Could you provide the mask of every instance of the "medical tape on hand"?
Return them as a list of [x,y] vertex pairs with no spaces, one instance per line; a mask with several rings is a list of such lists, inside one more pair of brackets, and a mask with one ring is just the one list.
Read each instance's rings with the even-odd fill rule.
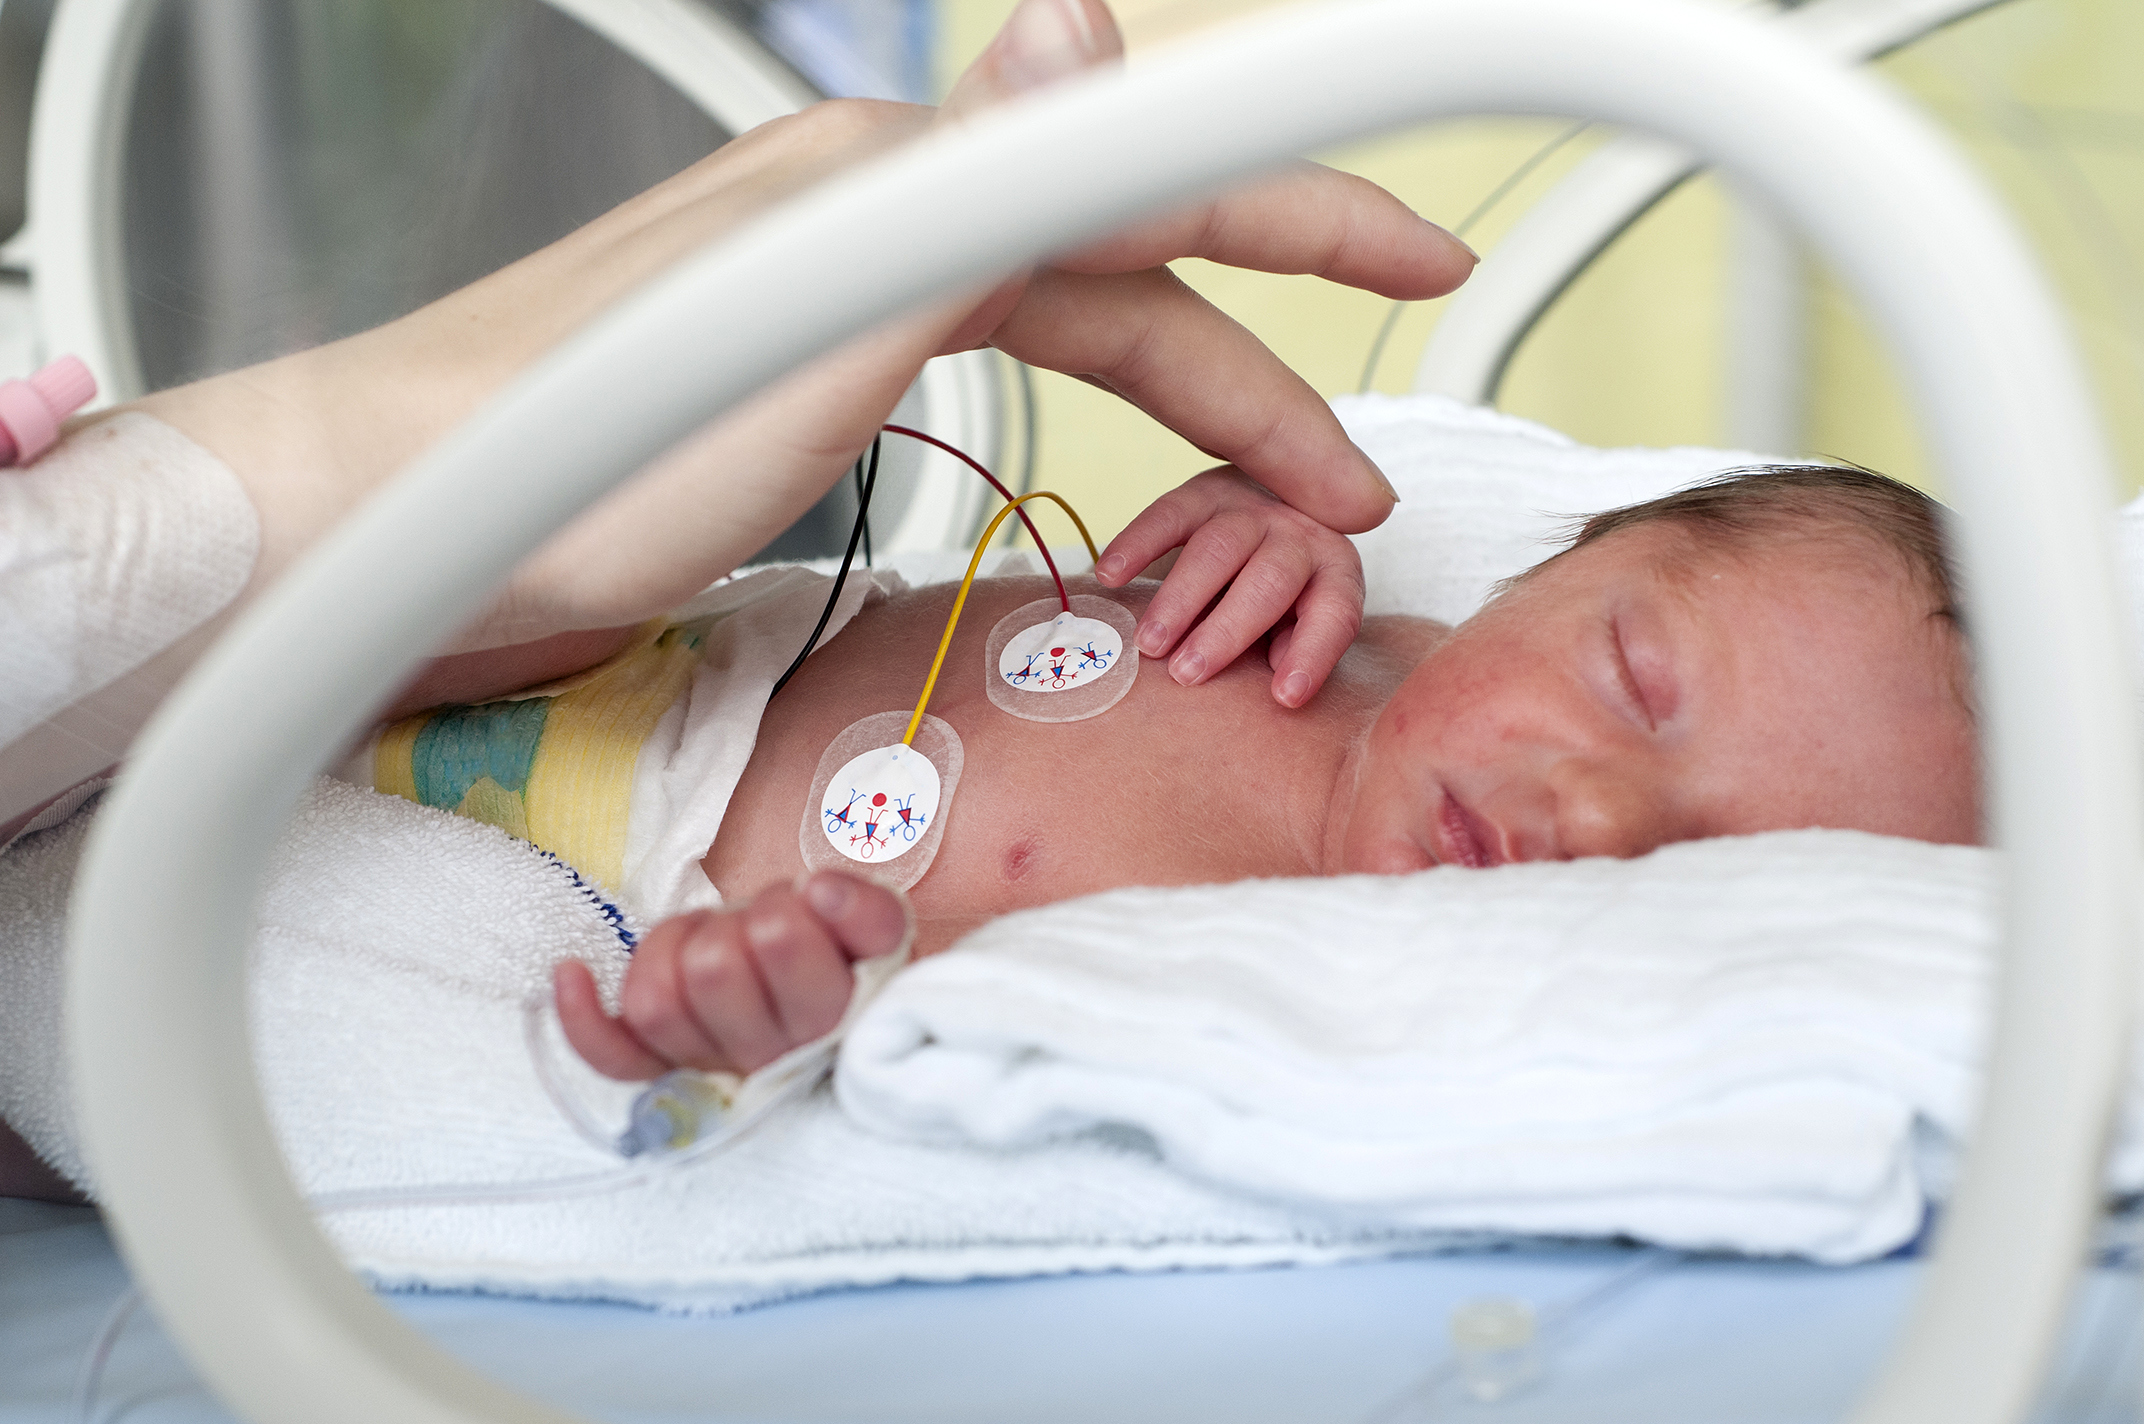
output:
[[0,747],[13,742],[54,714],[118,680],[214,617],[235,598],[252,574],[260,544],[259,518],[241,482],[221,460],[154,417],[130,411],[72,434],[33,467],[0,473],[0,628]]

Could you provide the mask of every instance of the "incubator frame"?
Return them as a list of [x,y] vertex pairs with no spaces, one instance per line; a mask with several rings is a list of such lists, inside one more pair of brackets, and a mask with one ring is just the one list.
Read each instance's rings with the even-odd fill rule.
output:
[[[323,1421],[564,1420],[435,1350],[350,1277],[309,1218],[279,1157],[250,1063],[242,975],[263,860],[311,773],[421,652],[440,623],[474,608],[523,553],[662,449],[784,371],[892,313],[1310,149],[1408,122],[1483,112],[1585,114],[1678,137],[1735,172],[1802,228],[1896,341],[1959,510],[1982,656],[1994,823],[2011,867],[2002,996],[1981,1123],[1904,1339],[1856,1418],[1975,1424],[2021,1418],[2046,1363],[2096,1203],[2102,1142],[2127,1044],[2139,859],[2144,857],[2131,674],[2102,526],[2113,480],[2081,362],[2025,242],[1944,138],[1884,88],[1747,18],[1684,0],[1354,1],[1249,24],[1126,74],[1083,78],[816,190],[682,265],[596,322],[453,434],[330,538],[235,627],[155,720],[97,828],[73,905],[69,1045],[88,1150],[117,1235],[138,1280],[207,1382],[244,1417]],[[604,392],[617,420],[589,429],[566,390]],[[705,349],[711,311],[723,312],[724,350]]]
[[[48,351],[79,355],[98,379],[101,406],[143,395],[145,382],[131,324],[121,215],[124,138],[141,48],[159,0],[68,0],[54,14],[43,46],[28,158],[27,227],[36,323]],[[774,56],[737,21],[700,0],[541,0],[608,41],[671,85],[727,133],[738,134],[825,98]],[[955,446],[989,453],[1002,448],[1003,357],[983,348],[927,362],[917,382],[929,428]],[[950,456],[923,448],[912,498],[895,526],[877,531],[876,547],[887,554],[962,546],[989,515],[991,503]]]
[[[1688,146],[1641,133],[1615,137],[1577,166],[1527,211],[1497,243],[1493,261],[1486,263],[1447,301],[1418,361],[1411,386],[1414,392],[1442,394],[1473,404],[1494,405],[1507,370],[1520,345],[1579,275],[1657,204],[1708,165],[1700,153]],[[2007,0],[1787,0],[1770,24],[1844,62],[1868,62]]]

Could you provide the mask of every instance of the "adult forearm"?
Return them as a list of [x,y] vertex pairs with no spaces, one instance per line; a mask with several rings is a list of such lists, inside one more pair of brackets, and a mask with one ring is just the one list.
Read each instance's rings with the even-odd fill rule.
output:
[[[731,228],[829,173],[920,131],[931,111],[905,105],[844,100],[752,130],[694,166],[538,252],[397,321],[335,343],[147,397],[132,407],[156,416],[226,462],[244,484],[261,517],[261,546],[254,577],[233,611],[271,584],[324,533],[434,443],[615,301]],[[700,543],[677,583],[710,577],[708,535],[745,558],[822,494],[936,346],[955,317],[921,318],[845,357],[830,357],[820,378],[791,381],[806,398],[769,396],[650,470],[650,492],[624,512],[630,520],[688,490]],[[549,627],[527,622],[475,640],[479,646],[603,622],[558,608],[572,593],[549,597],[536,581],[588,578],[588,550],[616,562],[623,546],[601,542],[605,536],[564,540],[552,559],[520,582],[513,599],[523,609],[545,604]],[[630,562],[642,569],[663,555],[636,548]],[[633,585],[634,569],[599,570]],[[626,622],[653,611],[634,608],[616,615]]]

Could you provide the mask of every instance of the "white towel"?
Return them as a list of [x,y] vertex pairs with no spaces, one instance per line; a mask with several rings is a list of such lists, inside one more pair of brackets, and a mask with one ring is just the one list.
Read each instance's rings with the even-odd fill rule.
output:
[[[1446,1244],[1455,1238],[1249,1201],[1186,1181],[1141,1145],[1107,1132],[1014,1154],[890,1142],[850,1124],[824,1090],[714,1159],[629,1190],[543,1201],[342,1212],[326,1220],[353,1265],[379,1283],[630,1301],[683,1310],[718,1310],[843,1285],[1076,1271],[1322,1262]],[[564,956],[591,959],[613,986],[625,961],[614,913],[554,861],[488,826],[323,779],[306,800],[270,867],[251,1003],[264,1092],[296,1180],[307,1194],[426,1184],[540,1182],[583,1176],[619,1165],[578,1137],[546,1098],[523,1042],[522,1001]],[[83,815],[0,856],[0,1102],[0,1112],[54,1165],[86,1184],[67,1109],[59,1036],[60,938],[66,891],[91,819]]]
[[912,1140],[1016,1149],[1099,1128],[1136,1133],[1193,1178],[1277,1204],[1343,1210],[1382,1225],[1636,1237],[1672,1245],[1861,1260],[1908,1241],[1921,1223],[1925,1185],[1915,1125],[1946,1145],[1963,1130],[1972,1109],[1993,931],[1994,854],[1849,833],[1810,831],[1683,844],[1644,858],[1164,891],[1123,890],[1003,918],[895,982],[853,1029],[837,1078],[842,1106],[863,1125]]
[[[334,1122],[303,1125],[292,1138],[295,1165],[308,1183],[336,1180],[343,1171],[401,1179],[402,1135],[430,1115],[419,1100],[446,1095],[448,1084],[432,1080],[431,1048],[458,1035],[455,1004],[462,999],[515,1001],[543,983],[551,963],[582,957],[613,983],[623,970],[626,941],[639,927],[559,861],[486,825],[322,778],[308,795],[271,860],[253,979],[257,1049],[280,1121],[309,1111],[315,1087],[335,1094]],[[74,1133],[62,1038],[63,944],[68,893],[94,818],[85,811],[57,828],[22,837],[0,864],[0,1055],[0,1112],[48,1161],[81,1186],[93,1186]],[[498,1125],[511,1136],[516,1103],[502,1102]]]

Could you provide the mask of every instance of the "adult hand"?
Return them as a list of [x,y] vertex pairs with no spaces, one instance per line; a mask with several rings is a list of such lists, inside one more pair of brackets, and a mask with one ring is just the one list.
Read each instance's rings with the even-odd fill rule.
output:
[[[1473,263],[1463,246],[1369,183],[1309,164],[1086,247],[986,292],[949,300],[863,336],[784,378],[671,452],[578,519],[526,560],[485,616],[450,642],[462,650],[522,644],[564,632],[634,623],[674,605],[754,554],[837,481],[932,353],[988,341],[1017,356],[1112,388],[1328,527],[1352,531],[1379,523],[1392,501],[1373,465],[1350,444],[1321,399],[1250,335],[1194,294],[1160,264],[1187,255],[1275,271],[1313,272],[1393,296],[1429,296],[1458,284]],[[149,398],[141,404],[225,458],[246,483],[262,516],[262,549],[250,597],[358,502],[575,329],[669,265],[808,184],[942,123],[975,122],[994,102],[1116,58],[1122,45],[1100,0],[1026,0],[938,115],[916,106],[842,100],[763,126],[558,243],[408,317],[342,342]]]
[[[1164,265],[1188,257],[1273,273],[1314,275],[1395,299],[1418,300],[1444,295],[1462,284],[1478,261],[1470,248],[1365,179],[1299,161],[1260,181],[1154,219],[1060,257],[1001,286],[964,319],[944,347],[954,351],[986,342],[1032,365],[1077,375],[1130,401],[1210,455],[1232,465],[1306,515],[1342,533],[1360,533],[1383,521],[1396,497],[1374,464],[1349,442],[1325,401],[1250,333],[1188,287]],[[1028,89],[1119,58],[1122,40],[1102,0],[1027,0],[948,96],[940,122],[961,122]]]
[[[1350,533],[1376,526],[1395,499],[1375,465],[1350,442],[1325,402],[1264,345],[1174,276],[1164,263],[1191,256],[1272,272],[1311,273],[1400,299],[1436,296],[1457,287],[1476,262],[1468,248],[1366,180],[1301,162],[1265,180],[1136,226],[1006,280],[988,293],[953,299],[876,331],[776,384],[590,513],[534,558],[481,637],[496,642],[505,628],[527,636],[564,625],[631,621],[681,599],[773,537],[839,477],[931,354],[990,344],[1035,365],[1072,373],[1119,394],[1322,525]],[[957,85],[933,126],[974,122],[1004,100],[1119,58],[1122,40],[1101,0],[1027,0]],[[817,171],[920,130],[922,110],[829,104],[746,137],[781,160],[754,159],[755,182],[802,165]],[[705,225],[704,199],[676,208],[677,220]],[[631,567],[617,563],[617,548],[634,549]]]

